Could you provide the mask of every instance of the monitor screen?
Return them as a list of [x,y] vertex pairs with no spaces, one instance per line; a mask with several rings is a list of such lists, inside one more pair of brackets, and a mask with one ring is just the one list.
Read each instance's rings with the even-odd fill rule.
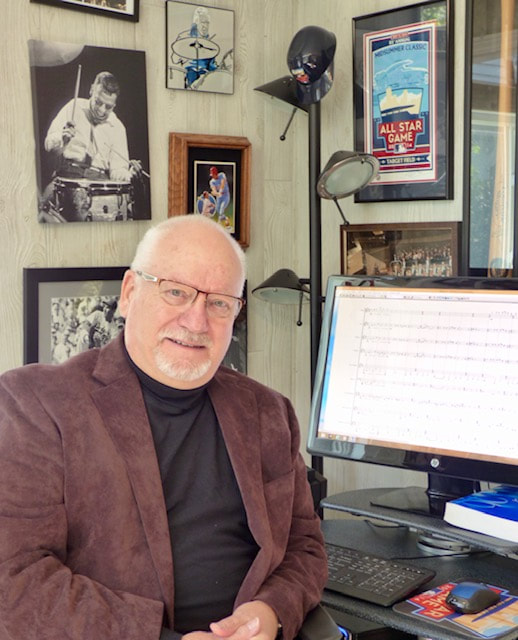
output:
[[[515,426],[518,409],[518,280],[478,278],[402,278],[355,276],[331,276],[328,281],[311,414],[308,448],[310,453],[427,472],[429,476],[429,487],[418,509],[442,516],[443,502],[478,489],[477,481],[499,482],[518,485],[518,439]],[[397,496],[391,496],[386,506],[401,507]]]

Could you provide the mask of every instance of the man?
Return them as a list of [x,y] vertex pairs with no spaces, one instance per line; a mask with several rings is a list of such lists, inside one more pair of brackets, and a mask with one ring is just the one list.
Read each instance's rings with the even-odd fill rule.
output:
[[185,65],[186,74],[185,77],[185,88],[190,89],[194,88],[195,82],[200,78],[211,72],[215,71],[218,67],[215,58],[219,50],[219,46],[213,44],[209,33],[210,25],[210,20],[208,11],[206,7],[198,7],[194,10],[192,23],[189,35],[195,39],[193,43],[195,54],[192,58],[188,59]]
[[[69,179],[86,179],[96,181],[110,181],[127,183],[142,176],[141,161],[129,159],[126,129],[115,113],[115,109],[120,92],[119,82],[111,73],[104,71],[97,75],[90,89],[89,98],[74,98],[62,107],[51,123],[44,142],[45,150],[55,156],[56,166],[54,176]],[[55,189],[53,180],[44,192],[42,210],[48,209]],[[84,219],[86,215],[78,203],[75,207],[77,215],[67,214],[70,219]],[[79,188],[78,194],[84,193],[84,189]]]
[[120,92],[118,81],[111,73],[104,71],[97,75],[90,89],[89,99],[80,98],[70,100],[58,113],[50,125],[44,144],[46,151],[54,153],[61,161],[57,172],[59,176],[97,179],[108,179],[121,182],[128,181],[140,173],[140,161],[130,161],[125,127],[114,112]]
[[230,202],[230,192],[227,177],[223,171],[218,171],[217,166],[211,166],[209,170],[210,177],[209,184],[211,190],[211,194],[216,198],[216,211],[218,215],[218,222],[228,227],[230,224],[228,217],[225,215],[225,211]]
[[216,210],[216,198],[207,191],[205,189],[202,194],[197,198],[197,203],[196,207],[198,212],[199,213],[208,217],[213,217]]
[[183,635],[186,640],[274,640],[280,624],[286,640],[293,638],[307,613],[318,601],[326,578],[326,562],[319,522],[314,512],[293,409],[286,398],[243,375],[220,366],[232,336],[232,324],[242,305],[241,294],[245,277],[243,251],[223,227],[203,216],[190,215],[172,218],[147,231],[123,280],[119,308],[126,320],[124,334],[101,349],[92,349],[57,366],[36,364],[18,368],[0,377],[0,638],[52,640],[170,640]]

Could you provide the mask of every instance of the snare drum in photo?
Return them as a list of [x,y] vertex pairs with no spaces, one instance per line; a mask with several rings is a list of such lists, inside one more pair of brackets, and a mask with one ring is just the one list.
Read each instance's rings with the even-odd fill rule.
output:
[[102,221],[121,221],[132,219],[133,189],[130,182],[103,181],[83,179],[70,179],[58,177],[54,181],[54,192],[52,204],[58,219],[63,222]]

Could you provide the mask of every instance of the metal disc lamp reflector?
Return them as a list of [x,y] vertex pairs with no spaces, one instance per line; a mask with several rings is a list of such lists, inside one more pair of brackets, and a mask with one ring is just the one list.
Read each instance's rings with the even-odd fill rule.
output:
[[348,151],[336,151],[328,161],[317,182],[317,191],[321,197],[327,199],[344,198],[362,189],[376,176],[379,170],[379,162],[373,155]]
[[317,180],[317,192],[322,198],[333,200],[340,214],[345,225],[350,225],[337,201],[359,191],[369,183],[377,174],[379,170],[379,161],[371,154],[347,151],[336,151],[331,157]]

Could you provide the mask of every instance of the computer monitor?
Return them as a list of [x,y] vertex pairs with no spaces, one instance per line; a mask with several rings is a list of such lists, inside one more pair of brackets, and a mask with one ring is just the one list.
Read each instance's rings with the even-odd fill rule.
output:
[[311,411],[308,451],[313,454],[424,472],[428,474],[428,489],[411,488],[385,495],[381,505],[442,516],[445,501],[477,490],[481,481],[518,485],[518,440],[516,428],[518,417],[518,279],[475,278],[471,277],[405,278],[334,275],[328,279]]

